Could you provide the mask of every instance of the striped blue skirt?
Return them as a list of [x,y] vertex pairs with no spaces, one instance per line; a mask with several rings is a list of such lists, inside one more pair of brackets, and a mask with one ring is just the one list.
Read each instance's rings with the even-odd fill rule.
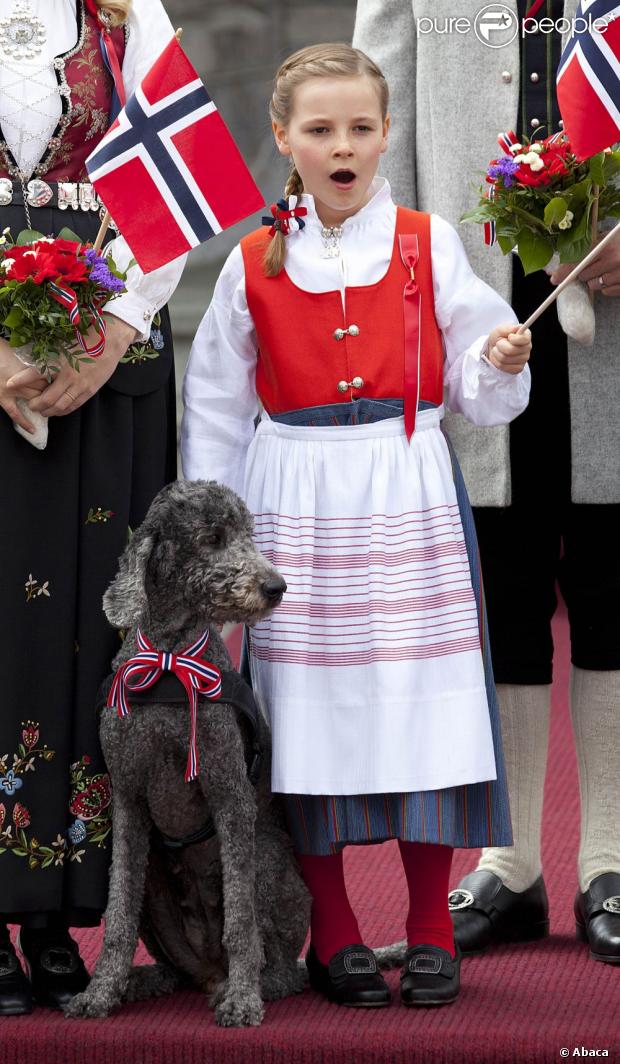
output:
[[[461,471],[451,444],[446,436],[452,462],[453,476],[466,544],[473,589],[475,593],[497,774],[496,780],[430,791],[343,796],[282,794],[289,827],[297,853],[326,855],[337,852],[347,845],[373,844],[393,839],[441,844],[461,848],[512,845],[512,834],[502,748],[498,706],[492,670],[480,566],[474,521]],[[298,425],[362,424],[402,415],[403,403],[399,400],[360,400],[351,403],[309,408],[272,416],[272,420]],[[420,410],[433,404],[420,403]]]

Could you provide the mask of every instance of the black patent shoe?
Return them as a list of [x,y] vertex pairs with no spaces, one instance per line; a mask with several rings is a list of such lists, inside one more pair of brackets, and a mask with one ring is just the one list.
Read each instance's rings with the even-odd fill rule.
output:
[[39,932],[35,935],[26,936],[23,931],[20,935],[20,947],[28,966],[33,996],[38,1005],[62,1011],[75,995],[85,990],[89,982],[89,976],[81,957],[77,945],[66,932]]
[[314,990],[321,993],[334,1003],[351,1007],[377,1008],[387,1006],[391,999],[390,990],[378,969],[376,958],[372,950],[361,944],[349,945],[333,955],[327,966],[322,964],[311,943],[305,958],[310,984]]
[[453,921],[455,940],[463,955],[479,953],[496,944],[536,941],[549,935],[549,907],[547,894],[542,876],[524,892],[514,892],[505,887],[499,877],[485,869],[471,873],[463,878],[458,887],[449,894],[449,907]]
[[620,873],[611,872],[600,875],[593,880],[585,893],[578,892],[575,899],[574,908],[578,940],[589,943],[591,958],[610,964],[620,964]]
[[405,962],[400,979],[400,995],[402,1003],[406,1006],[421,1007],[439,1006],[453,1003],[458,996],[460,989],[460,952],[457,945],[454,959],[448,951],[437,946],[417,945],[408,949],[405,958]]
[[9,939],[3,937],[0,941],[0,1016],[19,1015],[28,1014],[32,1012],[34,1006],[31,985],[23,971],[14,949]]

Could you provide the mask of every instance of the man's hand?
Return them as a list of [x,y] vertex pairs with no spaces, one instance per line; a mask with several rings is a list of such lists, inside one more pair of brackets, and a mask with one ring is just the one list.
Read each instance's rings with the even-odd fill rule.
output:
[[529,329],[522,333],[516,332],[517,327],[513,324],[500,325],[489,334],[487,358],[496,368],[511,374],[518,374],[523,370],[530,356],[532,344],[531,339],[531,333]]
[[[40,395],[30,401],[30,408],[47,417],[67,415],[78,409],[101,388],[111,376],[130,344],[135,340],[137,333],[133,327],[110,315],[107,319],[106,342],[104,352],[92,362],[81,363],[79,371],[74,369],[64,360],[52,383],[46,386]],[[25,388],[33,387],[34,382],[39,376],[36,370],[28,369],[13,375],[6,383],[7,393],[11,396],[21,395]],[[93,346],[97,334],[92,328],[86,336],[87,347]]]
[[[605,296],[620,296],[620,239],[613,239],[607,244],[596,258],[579,275],[577,280],[587,283],[590,290],[599,292]],[[557,286],[574,268],[577,263],[560,265],[550,276],[551,283]]]

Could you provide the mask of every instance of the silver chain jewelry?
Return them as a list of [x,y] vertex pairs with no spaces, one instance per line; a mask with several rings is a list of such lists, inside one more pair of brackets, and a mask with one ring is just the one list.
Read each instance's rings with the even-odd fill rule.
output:
[[322,258],[334,258],[339,257],[341,252],[340,245],[340,241],[342,236],[343,230],[342,226],[337,226],[329,227],[323,226],[321,230],[321,237],[323,245]]
[[33,13],[29,0],[15,0],[12,12],[9,16],[0,19],[0,47],[7,56],[13,56],[18,59],[28,59],[36,57],[41,51],[47,36],[46,28],[39,18]]

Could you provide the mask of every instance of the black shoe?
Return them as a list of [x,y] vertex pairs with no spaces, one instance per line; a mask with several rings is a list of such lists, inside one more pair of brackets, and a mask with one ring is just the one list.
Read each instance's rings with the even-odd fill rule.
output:
[[457,888],[449,893],[449,906],[453,920],[455,939],[463,955],[481,952],[494,944],[536,941],[549,935],[549,910],[548,899],[542,875],[533,885],[523,892],[514,892],[505,887],[499,877],[489,871],[479,870],[466,875]]
[[305,958],[310,984],[314,990],[321,993],[334,1003],[351,1007],[383,1007],[389,1005],[391,998],[390,990],[378,969],[376,958],[372,950],[364,945],[358,944],[349,945],[333,955],[327,966],[322,965],[311,943]]
[[20,947],[28,966],[34,999],[38,1005],[58,1010],[62,1010],[76,994],[86,989],[89,982],[89,976],[78,950],[77,945],[66,931],[40,931],[34,932],[22,929],[20,936]]
[[589,944],[591,958],[610,964],[620,964],[620,873],[611,872],[600,875],[593,880],[585,893],[578,892],[575,899],[574,908],[577,936],[580,940]]
[[405,962],[400,979],[400,995],[402,1003],[406,1006],[438,1006],[453,1003],[458,996],[460,989],[460,951],[457,945],[454,959],[448,951],[436,946],[418,945],[408,949],[405,958]]
[[8,936],[0,938],[0,1016],[19,1015],[28,1014],[32,1012],[34,1006],[31,985],[23,971],[12,945]]

